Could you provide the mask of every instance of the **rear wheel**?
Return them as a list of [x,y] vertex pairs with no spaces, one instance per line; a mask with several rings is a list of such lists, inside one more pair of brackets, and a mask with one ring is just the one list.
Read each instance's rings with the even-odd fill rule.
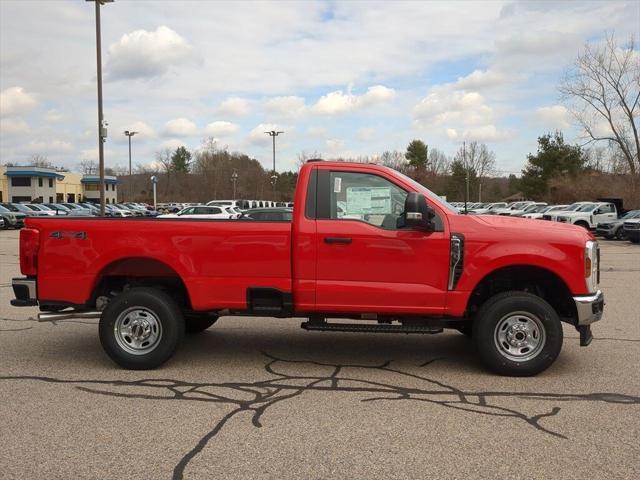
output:
[[583,221],[579,221],[575,223],[575,225],[580,226],[588,230],[590,230],[590,227],[588,223]]
[[102,314],[99,325],[99,334],[101,343],[105,351],[113,361],[124,368],[137,370],[152,369],[161,365],[172,356],[184,335],[184,320],[181,312],[174,300],[162,291],[152,288],[133,288],[120,294],[110,301]]
[[559,317],[552,307],[542,298],[525,292],[516,291],[498,294],[487,301],[480,309],[474,322],[473,336],[481,358],[488,368],[499,374],[513,376],[532,376],[543,371],[553,363],[561,350],[563,339],[563,331]]

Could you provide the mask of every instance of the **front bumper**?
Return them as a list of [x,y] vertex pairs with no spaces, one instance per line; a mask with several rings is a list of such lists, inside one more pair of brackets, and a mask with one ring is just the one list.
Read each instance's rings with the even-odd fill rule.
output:
[[36,290],[36,278],[23,277],[21,278],[12,278],[12,285],[15,297],[10,302],[12,306],[20,307],[29,306],[38,306]]
[[604,304],[604,294],[599,290],[594,294],[583,296],[574,296],[573,299],[576,305],[577,317],[577,326],[589,325],[597,321],[601,320],[603,314]]

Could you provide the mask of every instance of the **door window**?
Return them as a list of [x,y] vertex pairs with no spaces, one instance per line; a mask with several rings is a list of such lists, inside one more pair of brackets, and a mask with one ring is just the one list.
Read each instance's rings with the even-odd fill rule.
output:
[[329,198],[329,218],[335,220],[359,220],[381,228],[390,229],[396,229],[401,226],[407,192],[401,188],[382,177],[372,174],[349,172],[331,172],[329,178],[330,193]]

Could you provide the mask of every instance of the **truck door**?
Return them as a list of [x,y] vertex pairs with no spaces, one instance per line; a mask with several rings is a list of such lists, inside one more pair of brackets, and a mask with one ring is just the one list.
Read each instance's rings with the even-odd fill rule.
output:
[[436,314],[443,312],[446,299],[450,241],[441,217],[437,219],[437,231],[428,232],[409,229],[403,226],[402,214],[408,190],[377,172],[319,169],[317,186],[316,239],[316,306],[319,311],[350,313],[356,312]]
[[609,221],[615,220],[617,217],[617,213],[615,209],[614,205],[609,203],[601,205],[594,213],[593,227],[595,227],[600,223],[605,223]]

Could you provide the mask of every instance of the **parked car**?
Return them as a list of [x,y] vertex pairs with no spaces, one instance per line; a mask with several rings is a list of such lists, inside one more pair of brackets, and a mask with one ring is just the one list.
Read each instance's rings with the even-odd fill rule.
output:
[[[480,358],[492,371],[515,376],[534,375],[550,367],[562,349],[564,321],[576,327],[583,347],[592,342],[591,325],[602,318],[605,298],[599,288],[599,250],[597,241],[584,229],[556,222],[543,226],[521,218],[461,215],[425,187],[397,171],[379,165],[343,162],[312,162],[301,167],[296,188],[296,207],[292,222],[230,221],[199,222],[191,218],[139,219],[107,219],[29,218],[20,236],[20,264],[23,278],[13,278],[14,306],[40,306],[40,320],[99,317],[99,337],[106,354],[124,368],[143,369],[158,367],[173,355],[186,331],[194,333],[210,328],[220,315],[250,315],[288,318],[311,317],[301,325],[305,330],[404,333],[438,333],[448,327],[472,336]],[[349,322],[326,321],[338,317]]]
[[633,243],[640,243],[640,218],[635,218],[627,220],[623,223],[624,235]]
[[55,216],[56,212],[53,210],[41,204],[24,204],[26,207],[39,213],[40,216]]
[[492,203],[486,204],[480,208],[476,208],[472,209],[469,213],[474,214],[491,214],[495,210],[507,207],[507,203],[503,202],[496,202]]
[[7,229],[11,228],[18,229],[24,227],[24,219],[26,218],[26,214],[16,211],[11,210],[4,206],[4,204],[0,204],[0,215],[3,219],[4,224],[2,228]]
[[593,203],[594,202],[583,201],[575,202],[562,210],[551,211],[543,215],[542,219],[550,221],[557,221],[557,217],[564,212],[570,212],[575,211],[585,205]]
[[66,202],[58,204],[65,207],[69,210],[71,215],[80,216],[94,216],[94,213],[88,208],[80,206],[74,203]]
[[240,218],[244,220],[271,221],[286,221],[288,222],[292,221],[293,210],[290,208],[269,208],[267,209],[252,209],[245,211]]
[[554,212],[558,212],[563,210],[569,206],[567,205],[551,205],[553,206],[548,206],[538,209],[533,212],[523,214],[522,217],[532,219],[542,219],[545,214],[549,214],[550,215],[554,213]]
[[[80,216],[74,212],[76,211],[73,211],[65,206],[60,204],[50,203],[45,203],[42,205],[44,205],[56,212],[56,215],[63,215]],[[81,215],[84,216],[88,216],[86,215]]]
[[19,212],[24,214],[28,217],[37,216],[41,216],[46,215],[42,212],[35,210],[33,210],[20,203],[7,202],[2,204],[6,208],[14,212]]
[[567,212],[559,212],[557,219],[558,222],[574,224],[589,229],[594,229],[602,222],[608,222],[617,219],[618,215],[614,203],[590,203],[583,205],[575,211]]
[[494,211],[488,212],[491,214],[505,216],[511,216],[513,212],[519,212],[523,210],[530,205],[535,204],[535,202],[531,201],[520,201],[518,202],[513,202],[507,205],[507,207],[493,210]]
[[164,219],[186,218],[207,219],[226,219],[235,218],[235,213],[227,210],[224,206],[206,206],[202,206],[188,207],[174,214],[166,214],[160,215],[155,218]]
[[596,229],[596,233],[608,239],[617,238],[615,239],[621,240],[626,237],[623,226],[624,222],[631,219],[640,218],[640,210],[633,210],[627,212],[618,219],[608,222],[599,223]]
[[516,217],[522,217],[524,214],[535,213],[539,211],[548,206],[548,204],[544,202],[535,202],[530,204],[522,209],[518,210],[512,210],[510,215]]

